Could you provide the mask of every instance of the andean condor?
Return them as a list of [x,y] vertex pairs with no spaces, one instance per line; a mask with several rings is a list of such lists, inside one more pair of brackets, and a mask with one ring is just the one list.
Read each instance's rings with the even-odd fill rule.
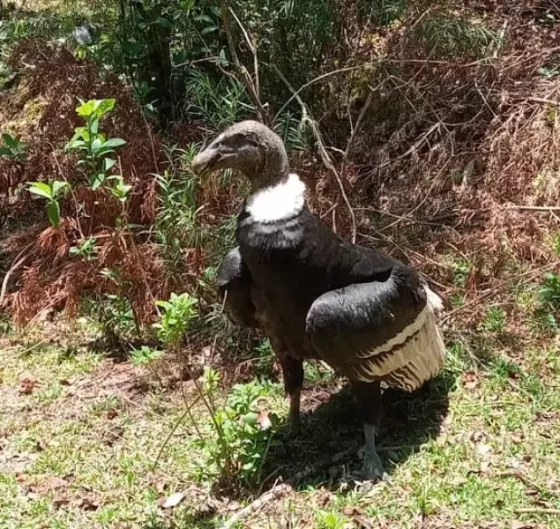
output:
[[321,358],[338,373],[347,377],[357,398],[365,432],[364,478],[370,479],[386,477],[375,447],[375,434],[381,414],[381,382],[408,391],[417,389],[441,369],[444,363],[445,347],[433,313],[442,306],[441,300],[410,267],[378,251],[349,243],[338,236],[308,209],[304,195],[305,185],[296,174],[290,174],[287,155],[282,140],[265,125],[253,121],[246,121],[233,125],[223,132],[192,161],[192,170],[199,175],[227,168],[243,171],[253,186],[238,217],[236,235],[238,247],[229,252],[219,271],[217,283],[221,293],[226,296],[225,307],[232,320],[244,326],[260,327],[268,337],[282,367],[286,392],[290,398],[289,420],[294,426],[300,422],[300,395],[303,379],[303,359]]

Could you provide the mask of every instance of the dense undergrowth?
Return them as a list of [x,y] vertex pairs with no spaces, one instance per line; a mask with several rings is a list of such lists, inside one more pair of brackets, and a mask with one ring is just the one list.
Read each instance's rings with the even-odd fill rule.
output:
[[[523,351],[536,363],[541,349],[554,362],[560,301],[559,166],[560,12],[555,1],[451,2],[420,0],[237,1],[220,4],[207,1],[120,0],[100,3],[30,2],[4,10],[0,32],[2,89],[0,93],[0,206],[1,332],[22,333],[50,320],[93,321],[95,340],[88,346],[131,361],[161,390],[190,381],[196,384],[193,398],[212,419],[204,423],[191,414],[198,462],[189,466],[189,479],[217,480],[219,490],[257,492],[260,482],[271,483],[267,453],[291,462],[291,455],[275,436],[280,424],[274,413],[263,414],[258,399],[277,397],[278,370],[267,342],[260,336],[233,328],[226,320],[215,297],[213,278],[221,258],[234,244],[235,215],[248,184],[231,171],[201,182],[189,172],[189,163],[207,139],[225,126],[245,118],[262,119],[284,138],[293,168],[308,182],[310,206],[339,233],[364,245],[374,245],[419,268],[446,301],[444,325],[450,352],[450,369],[435,385],[442,393],[471,380],[460,373],[492,366],[488,379],[515,382],[528,366]],[[321,527],[344,527],[348,517],[325,514],[313,521]],[[333,375],[310,365],[312,381],[333,383]],[[532,373],[522,380],[523,394],[534,392]],[[65,349],[75,347],[61,332],[53,339]],[[430,502],[418,495],[419,510],[428,518]],[[227,398],[219,391],[240,382]]]

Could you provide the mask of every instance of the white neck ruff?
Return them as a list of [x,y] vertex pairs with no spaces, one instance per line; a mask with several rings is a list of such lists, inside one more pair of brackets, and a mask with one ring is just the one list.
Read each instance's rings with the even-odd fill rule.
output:
[[305,191],[306,187],[297,174],[291,173],[287,180],[273,186],[262,189],[250,196],[247,202],[246,210],[256,222],[265,223],[277,222],[294,216],[301,212],[305,204]]

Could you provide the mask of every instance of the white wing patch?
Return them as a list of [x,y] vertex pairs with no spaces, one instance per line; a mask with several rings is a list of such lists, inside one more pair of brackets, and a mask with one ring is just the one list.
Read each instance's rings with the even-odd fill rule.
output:
[[297,174],[290,174],[287,180],[276,185],[258,191],[249,198],[246,209],[255,222],[268,223],[280,221],[294,216],[301,212],[305,204],[305,191],[306,187]]

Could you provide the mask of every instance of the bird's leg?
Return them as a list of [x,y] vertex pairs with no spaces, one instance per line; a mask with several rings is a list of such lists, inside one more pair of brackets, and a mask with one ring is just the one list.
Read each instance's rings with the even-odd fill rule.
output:
[[382,410],[380,383],[376,382],[371,383],[355,382],[353,387],[364,423],[365,447],[363,468],[361,473],[364,479],[369,480],[375,480],[382,479],[389,482],[388,476],[385,472],[375,446],[375,434],[379,429]]
[[301,422],[300,407],[301,393],[301,389],[299,388],[294,390],[289,394],[290,402],[289,412],[288,419],[290,423],[299,425]]
[[376,479],[388,480],[388,476],[384,470],[383,466],[375,446],[375,437],[376,429],[375,425],[364,423],[365,444],[364,461],[362,471],[363,477],[367,480],[378,480]]
[[285,390],[289,397],[290,401],[290,405],[288,418],[289,428],[293,433],[297,433],[301,425],[300,408],[301,389],[303,382],[304,375],[303,370],[303,361],[289,356],[280,356],[280,362],[283,370]]

